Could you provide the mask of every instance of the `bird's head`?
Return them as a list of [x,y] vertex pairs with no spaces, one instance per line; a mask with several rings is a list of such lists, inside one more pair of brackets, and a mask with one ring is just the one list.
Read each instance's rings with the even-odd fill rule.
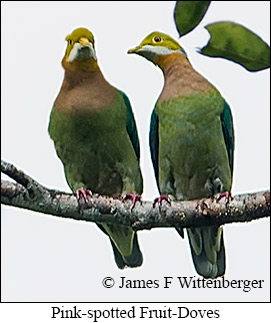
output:
[[128,54],[134,53],[142,56],[151,61],[156,65],[162,66],[162,62],[165,57],[175,53],[180,54],[186,57],[186,53],[185,52],[178,42],[168,35],[160,32],[153,32],[147,36],[140,44],[140,45],[128,51]]
[[88,29],[84,28],[76,28],[71,34],[66,37],[67,47],[65,55],[62,61],[62,64],[65,69],[87,71],[97,68],[97,59],[94,44],[94,37],[92,33]]

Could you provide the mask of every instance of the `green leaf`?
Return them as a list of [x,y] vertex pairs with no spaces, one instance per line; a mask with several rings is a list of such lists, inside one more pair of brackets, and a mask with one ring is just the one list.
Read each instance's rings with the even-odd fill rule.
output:
[[211,1],[177,1],[175,6],[174,13],[174,18],[177,30],[178,30],[180,36],[182,36],[188,33],[194,29],[200,22],[203,18],[209,6]]
[[201,54],[212,57],[218,57],[228,59],[241,65],[249,71],[258,71],[270,67],[270,48],[261,38],[251,31],[243,26],[232,22],[220,22],[216,23],[210,24],[205,27],[211,35],[211,37],[207,45],[200,50]]

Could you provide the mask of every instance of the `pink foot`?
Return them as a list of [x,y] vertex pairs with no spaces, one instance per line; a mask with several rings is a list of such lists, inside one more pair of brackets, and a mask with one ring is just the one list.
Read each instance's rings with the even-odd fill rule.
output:
[[82,188],[83,189],[80,189],[76,190],[76,197],[79,203],[79,201],[81,196],[82,196],[86,204],[88,201],[88,196],[92,197],[92,192],[90,190],[86,190]]
[[124,195],[123,200],[125,200],[130,199],[132,202],[132,206],[131,211],[135,206],[136,202],[140,202],[141,204],[141,196],[137,194],[133,193],[127,193],[129,194],[125,194],[125,197]]
[[227,199],[226,200],[226,203],[230,203],[228,202],[233,199],[232,196],[231,192],[225,191],[227,192],[225,192],[218,194],[217,202],[218,201],[219,201],[223,198]]
[[170,205],[171,205],[171,203],[170,199],[168,195],[160,195],[160,197],[156,198],[153,203],[153,207],[155,207],[155,206],[158,202],[159,207],[161,207],[163,199],[165,201]]

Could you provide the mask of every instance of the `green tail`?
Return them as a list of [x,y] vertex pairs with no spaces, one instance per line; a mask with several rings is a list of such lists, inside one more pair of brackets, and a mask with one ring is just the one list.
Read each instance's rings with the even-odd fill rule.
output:
[[223,232],[222,227],[212,226],[207,227],[193,228],[187,229],[190,245],[193,260],[195,268],[198,274],[206,278],[216,278],[224,275],[225,271],[225,251],[223,237]]
[[139,247],[137,236],[136,232],[129,228],[113,225],[104,224],[102,225],[97,224],[102,231],[109,236],[112,246],[114,254],[116,265],[117,263],[118,268],[123,269],[126,267],[140,267],[143,261],[143,257]]

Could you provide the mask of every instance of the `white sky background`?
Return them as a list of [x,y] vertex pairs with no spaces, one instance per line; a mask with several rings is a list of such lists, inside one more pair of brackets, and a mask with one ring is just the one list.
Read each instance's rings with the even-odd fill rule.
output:
[[[80,2],[24,2],[2,2],[2,159],[14,164],[45,186],[70,192],[65,180],[62,164],[57,157],[47,131],[50,111],[62,83],[64,71],[60,63],[66,48],[65,37],[75,28],[83,26],[89,28],[94,34],[99,66],[109,82],[126,93],[130,99],[137,123],[141,146],[141,164],[144,181],[143,200],[153,200],[158,194],[152,169],[148,144],[148,135],[151,112],[163,86],[163,76],[161,71],[147,60],[135,55],[127,55],[127,49],[137,46],[148,33],[157,30],[178,38],[173,18],[174,1],[151,2],[147,1],[117,2],[94,1]],[[264,280],[263,288],[245,292],[239,289],[180,289],[176,279],[169,289],[163,289],[162,284],[164,276],[197,276],[193,266],[187,236],[182,240],[174,229],[157,229],[139,232],[139,240],[144,259],[142,268],[121,270],[116,267],[109,239],[93,224],[81,221],[67,220],[23,210],[2,206],[1,228],[2,256],[2,300],[7,301],[264,301],[269,299],[270,293],[270,237],[269,220],[265,219],[246,224],[226,225],[224,229],[227,263],[225,279]],[[208,39],[208,32],[202,27],[216,21],[229,20],[241,23],[259,35],[269,44],[270,16],[270,3],[266,1],[213,1],[204,19],[197,29],[179,40],[194,67],[217,87],[230,105],[233,113],[236,141],[233,188],[233,194],[265,190],[270,188],[270,140],[269,102],[270,98],[270,70],[251,73],[238,65],[221,59],[208,58],[196,52],[196,48],[204,46]],[[160,280],[160,288],[140,289],[118,289],[122,275],[129,279]],[[116,285],[110,289],[102,287],[102,278],[110,276],[116,280]]]

